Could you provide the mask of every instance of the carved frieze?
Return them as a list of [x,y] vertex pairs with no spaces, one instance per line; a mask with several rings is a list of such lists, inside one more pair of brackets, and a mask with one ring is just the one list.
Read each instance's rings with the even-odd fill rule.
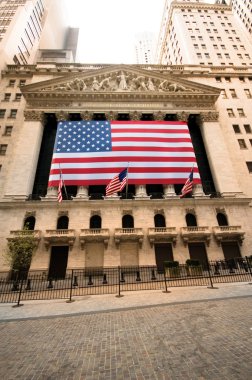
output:
[[44,118],[44,112],[42,111],[26,110],[24,112],[24,117],[26,121],[39,121],[43,122]]

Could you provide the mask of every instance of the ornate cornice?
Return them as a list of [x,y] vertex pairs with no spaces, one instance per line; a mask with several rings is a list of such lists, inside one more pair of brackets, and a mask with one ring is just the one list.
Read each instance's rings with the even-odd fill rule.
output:
[[43,122],[44,118],[44,112],[42,111],[26,110],[25,109],[24,114],[25,121],[38,121]]

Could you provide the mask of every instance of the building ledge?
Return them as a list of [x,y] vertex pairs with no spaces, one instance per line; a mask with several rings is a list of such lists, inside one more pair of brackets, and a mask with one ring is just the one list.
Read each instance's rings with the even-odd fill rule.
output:
[[69,245],[70,249],[72,248],[76,238],[75,235],[75,230],[65,229],[58,229],[54,230],[46,230],[44,237],[45,246],[47,250],[48,250],[51,245]]
[[245,232],[242,230],[241,226],[217,226],[213,227],[213,233],[218,245],[220,245],[222,241],[237,241],[241,246],[244,239]]
[[181,227],[181,236],[185,246],[189,243],[192,242],[204,242],[208,245],[209,245],[211,234],[209,227],[204,226],[202,227],[197,226],[194,226],[190,227]]
[[27,236],[32,236],[34,239],[37,247],[41,238],[41,231],[39,230],[13,230],[9,232],[11,236],[8,238],[7,239],[8,241],[15,240],[23,237],[24,238],[29,237]]
[[157,227],[153,228],[149,228],[148,231],[148,236],[151,247],[154,243],[163,242],[169,242],[173,243],[174,247],[176,245],[177,237],[178,234],[176,230],[176,227]]
[[86,243],[92,243],[103,242],[107,249],[109,238],[109,229],[81,229],[80,236],[79,236],[81,247],[81,249],[84,249]]
[[123,242],[131,241],[132,242],[138,242],[141,247],[143,240],[143,233],[142,228],[121,228],[119,229],[115,229],[114,240],[115,238],[115,243],[117,247]]

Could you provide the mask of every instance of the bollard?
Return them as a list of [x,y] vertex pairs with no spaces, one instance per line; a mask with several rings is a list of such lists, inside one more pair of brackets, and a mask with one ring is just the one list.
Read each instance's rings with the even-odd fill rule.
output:
[[140,273],[138,270],[136,273],[137,278],[136,276],[136,281],[141,281],[140,274]]
[[47,288],[50,289],[48,288],[53,288],[53,282],[52,278],[49,278],[48,283],[49,281]]
[[27,283],[25,290],[31,290],[31,279],[29,279],[28,278]]
[[153,268],[151,271],[152,277],[151,275],[151,280],[154,280],[152,281],[156,280],[155,274],[155,270]]
[[106,274],[103,274],[103,280],[102,284],[107,284],[108,282],[107,283],[107,278]]
[[89,275],[88,278],[89,278],[88,283],[88,285],[93,285],[92,276],[93,275]]

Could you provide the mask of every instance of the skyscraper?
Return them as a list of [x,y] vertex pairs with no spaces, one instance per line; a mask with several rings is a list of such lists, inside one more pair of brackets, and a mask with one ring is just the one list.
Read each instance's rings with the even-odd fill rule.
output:
[[135,50],[136,54],[136,63],[139,64],[153,64],[154,62],[155,56],[154,58],[155,52],[155,47],[156,49],[154,34],[149,32],[145,32],[137,35],[136,36]]

